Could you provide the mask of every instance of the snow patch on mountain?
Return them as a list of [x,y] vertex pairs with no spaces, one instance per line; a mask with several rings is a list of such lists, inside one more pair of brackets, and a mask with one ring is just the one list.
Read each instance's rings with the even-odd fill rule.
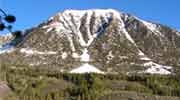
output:
[[45,33],[47,33],[53,30],[53,28],[51,27],[47,29]]
[[147,57],[140,57],[140,60],[146,61],[150,61],[151,59]]
[[145,67],[150,67],[144,71],[144,73],[155,74],[160,74],[164,75],[173,74],[171,73],[172,67],[170,66],[166,66],[155,63],[151,61],[143,64]]
[[[117,17],[120,21],[121,22],[117,24],[119,24],[118,27],[119,25],[119,30],[123,32],[125,36],[131,43],[135,44],[134,40],[132,38],[127,31],[125,27],[125,24],[123,20],[119,17]],[[121,32],[120,31],[120,33],[121,33]]]
[[125,28],[122,28],[122,30],[124,33],[126,37],[131,43],[135,44],[134,40],[132,38],[126,30]]
[[180,36],[180,31],[178,29],[178,32],[175,33],[179,36]]
[[10,53],[10,52],[14,51],[14,46],[13,46],[9,44],[7,44],[3,45],[0,49],[0,54],[6,53]]
[[113,53],[111,52],[113,51],[109,51],[108,56],[107,54],[107,59],[110,60],[112,60],[114,57]]
[[20,51],[21,53],[25,53],[27,55],[54,55],[58,53],[54,51],[47,51],[43,52],[32,49],[28,48],[21,48]]
[[86,47],[83,51],[83,54],[79,57],[82,59],[79,59],[83,62],[89,62],[90,60],[90,54],[89,56],[88,51]]
[[78,58],[81,57],[77,54],[79,53],[73,52],[72,55],[73,58]]
[[68,55],[66,52],[63,52],[61,55],[62,59],[66,59]]
[[140,56],[144,56],[145,55],[140,49],[138,55]]
[[86,63],[81,66],[70,71],[70,73],[76,73],[80,74],[87,73],[92,73],[105,74],[103,73],[105,72],[101,71],[95,67],[87,63]]
[[135,18],[141,22],[152,32],[159,36],[163,36],[159,30],[158,27],[158,25],[148,22],[134,16]]
[[140,49],[138,55],[140,58],[140,60],[147,61],[151,61],[151,59],[146,56]]

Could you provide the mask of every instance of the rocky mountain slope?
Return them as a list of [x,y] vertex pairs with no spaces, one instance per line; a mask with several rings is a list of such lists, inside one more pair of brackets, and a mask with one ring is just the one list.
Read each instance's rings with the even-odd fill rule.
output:
[[104,10],[98,9],[92,10],[67,10],[63,12],[57,14],[49,19],[48,21],[41,24],[39,26],[24,32],[22,37],[16,38],[9,43],[4,45],[0,50],[0,64],[6,63],[14,65],[20,65],[41,66],[50,68],[52,70],[59,70],[63,72],[83,73],[86,72],[109,73],[140,73],[163,74],[172,74],[177,72],[180,61],[180,33],[175,30],[163,25],[142,20],[136,17],[126,13],[121,12],[111,9]]

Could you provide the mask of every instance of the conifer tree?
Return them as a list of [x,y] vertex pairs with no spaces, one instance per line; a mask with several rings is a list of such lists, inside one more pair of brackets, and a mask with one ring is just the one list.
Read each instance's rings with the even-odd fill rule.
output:
[[8,14],[5,12],[0,8],[0,13],[1,11],[0,18],[0,31],[4,31],[6,28],[14,37],[15,35],[15,39],[16,38],[22,35],[21,31],[14,31],[12,30],[13,26],[10,24],[12,24],[16,21],[16,17],[14,15]]

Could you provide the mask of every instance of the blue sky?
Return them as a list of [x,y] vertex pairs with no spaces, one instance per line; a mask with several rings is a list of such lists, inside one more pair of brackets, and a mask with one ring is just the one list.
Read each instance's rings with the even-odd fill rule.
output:
[[52,16],[58,12],[61,12],[67,9],[87,9],[104,8],[102,9],[110,8],[129,13],[141,18],[145,20],[161,23],[169,26],[176,29],[180,30],[180,8],[179,3],[180,5],[180,0],[0,0],[0,8],[4,9],[7,13],[13,14],[17,17],[17,21],[14,26],[15,29],[25,29],[37,25],[42,22],[46,20],[51,16]]

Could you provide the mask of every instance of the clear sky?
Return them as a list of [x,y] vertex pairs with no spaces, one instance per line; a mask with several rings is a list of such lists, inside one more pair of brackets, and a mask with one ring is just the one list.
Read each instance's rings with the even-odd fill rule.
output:
[[15,29],[25,29],[37,25],[42,22],[46,20],[51,16],[52,16],[58,12],[61,12],[67,9],[87,9],[104,8],[102,9],[110,8],[117,9],[115,10],[126,12],[132,14],[145,20],[156,22],[167,25],[178,30],[180,30],[180,0],[0,0],[0,8],[4,9],[7,13],[9,13],[13,14],[17,17],[17,21],[14,26],[15,26]]

